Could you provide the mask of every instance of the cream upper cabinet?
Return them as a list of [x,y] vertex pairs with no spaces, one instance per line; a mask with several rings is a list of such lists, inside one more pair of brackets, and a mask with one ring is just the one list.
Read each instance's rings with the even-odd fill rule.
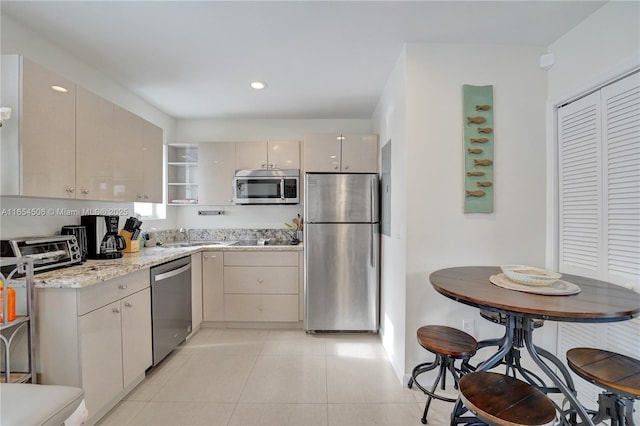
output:
[[235,170],[252,169],[300,169],[300,145],[298,141],[269,141],[265,142],[240,142],[236,143],[236,157]]
[[24,57],[13,55],[2,55],[1,89],[2,106],[12,108],[12,118],[3,123],[0,150],[0,194],[53,198],[67,198],[87,200],[162,202],[162,129],[123,109]]
[[76,198],[76,185],[75,181],[76,169],[75,134],[76,84],[56,74],[25,58],[22,58],[22,110],[14,108],[12,113],[20,116],[22,163],[22,190],[19,195],[41,197]]
[[304,172],[345,172],[362,173],[367,172],[374,173],[378,172],[378,144],[377,135],[373,134],[306,134],[304,141]]
[[233,205],[233,179],[235,174],[236,146],[241,144],[236,144],[232,142],[213,142],[211,143],[200,143],[198,146],[198,168],[199,198],[198,203],[204,205]]
[[79,86],[78,85],[76,97],[76,182],[77,186],[76,193],[76,198],[96,200],[113,200],[113,191],[114,165],[118,159],[115,150],[111,149],[114,138],[114,105],[110,102]]
[[268,155],[267,160],[268,168],[275,169],[300,169],[300,143],[297,141],[267,141],[267,147]]
[[235,149],[235,169],[237,170],[266,168],[267,162],[267,147],[266,142],[237,142]]
[[143,152],[142,145],[144,130],[144,120],[132,113],[120,107],[114,106],[114,142],[111,149],[117,154],[118,158],[114,166],[114,175],[113,200],[122,201],[143,201],[143,171],[141,167],[143,159]]
[[143,121],[142,161],[143,175],[143,185],[142,202],[162,203],[163,173],[163,129],[149,122]]
[[343,172],[369,172],[378,173],[378,142],[377,135],[371,134],[342,134],[342,150],[341,167]]
[[304,168],[305,172],[340,172],[341,146],[340,135],[330,134],[306,134],[304,140]]

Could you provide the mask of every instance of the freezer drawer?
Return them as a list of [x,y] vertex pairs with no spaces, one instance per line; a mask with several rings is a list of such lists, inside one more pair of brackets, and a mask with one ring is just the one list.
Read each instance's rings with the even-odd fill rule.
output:
[[308,331],[365,331],[374,332],[378,331],[379,293],[379,239],[378,224],[308,224],[306,229],[305,254],[305,311],[304,328]]

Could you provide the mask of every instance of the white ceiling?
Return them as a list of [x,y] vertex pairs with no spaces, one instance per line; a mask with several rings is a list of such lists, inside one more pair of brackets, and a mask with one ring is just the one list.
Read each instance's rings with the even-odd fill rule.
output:
[[[0,5],[2,11],[94,67],[169,115],[183,118],[370,118],[389,74],[406,42],[512,44],[547,46],[603,5],[603,1],[204,1],[3,1]],[[264,80],[270,87],[259,92],[249,88],[249,81]]]

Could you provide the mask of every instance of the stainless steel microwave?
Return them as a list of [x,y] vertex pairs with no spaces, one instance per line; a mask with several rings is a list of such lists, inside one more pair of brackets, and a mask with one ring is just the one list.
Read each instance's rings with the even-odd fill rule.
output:
[[283,170],[237,170],[234,180],[234,200],[235,204],[244,205],[267,204],[299,204],[300,190],[300,171],[296,169]]

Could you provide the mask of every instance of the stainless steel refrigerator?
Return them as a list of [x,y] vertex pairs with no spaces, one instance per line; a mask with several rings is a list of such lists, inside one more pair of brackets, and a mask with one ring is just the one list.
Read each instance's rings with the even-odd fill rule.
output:
[[305,175],[304,230],[304,264],[305,306],[304,327],[307,332],[350,331],[377,332],[379,322],[379,182],[377,174],[333,174],[309,173]]

